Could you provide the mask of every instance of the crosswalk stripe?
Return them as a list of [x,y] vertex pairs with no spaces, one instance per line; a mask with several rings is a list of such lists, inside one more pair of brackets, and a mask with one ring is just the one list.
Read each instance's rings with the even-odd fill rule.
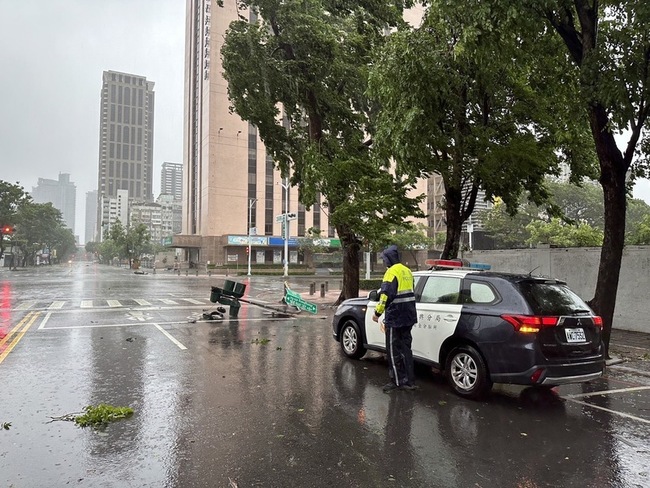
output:
[[83,308],[92,308],[93,306],[93,300],[82,300],[81,303],[80,307]]
[[202,304],[204,303],[200,301],[195,299],[189,298],[182,299],[190,303],[195,304]]
[[36,301],[27,301],[22,303],[16,307],[16,310],[27,310],[29,309],[37,303]]
[[117,300],[107,300],[109,307],[120,307],[123,305]]
[[160,299],[164,304],[173,305],[177,305],[178,303],[176,301],[168,299]]
[[55,301],[47,308],[51,310],[56,309],[62,309],[64,304],[65,304],[65,301]]
[[140,305],[145,306],[149,306],[152,304],[146,300],[140,299],[134,299],[134,301]]

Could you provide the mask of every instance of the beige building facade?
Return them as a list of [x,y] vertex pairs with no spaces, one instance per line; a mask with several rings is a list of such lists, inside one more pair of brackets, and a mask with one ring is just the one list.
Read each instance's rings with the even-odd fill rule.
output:
[[[296,219],[290,222],[290,238],[304,235],[311,228],[321,229],[323,238],[335,238],[334,230],[330,228],[326,212],[317,203],[308,211],[298,203],[298,188],[287,188],[258,136],[256,128],[230,112],[227,88],[220,59],[220,52],[228,25],[242,14],[250,19],[251,13],[236,9],[236,2],[224,2],[224,7],[217,7],[213,0],[187,0],[186,23],[183,181],[182,196],[183,206],[182,233],[173,236],[172,247],[183,248],[183,259],[188,262],[221,264],[237,261],[241,263],[246,260],[249,226],[252,230],[252,263],[277,263],[282,260],[282,223],[277,220],[286,211],[296,214]],[[290,262],[299,262],[297,241],[289,239]]]

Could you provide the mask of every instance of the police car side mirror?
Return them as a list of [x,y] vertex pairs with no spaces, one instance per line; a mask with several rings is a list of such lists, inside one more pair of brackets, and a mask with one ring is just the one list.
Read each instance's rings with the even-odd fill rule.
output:
[[379,301],[379,291],[377,290],[371,290],[368,295],[368,299],[371,301]]

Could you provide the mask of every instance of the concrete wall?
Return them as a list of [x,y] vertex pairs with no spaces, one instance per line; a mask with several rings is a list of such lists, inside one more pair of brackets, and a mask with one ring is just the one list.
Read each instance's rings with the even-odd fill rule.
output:
[[[593,298],[597,278],[600,255],[600,248],[553,248],[541,247],[535,249],[476,251],[465,253],[463,258],[492,265],[492,270],[526,274],[532,271],[533,275],[547,276],[563,280],[578,294],[585,300]],[[646,332],[650,332],[650,246],[627,246],[624,251],[615,310],[613,327],[619,329]]]

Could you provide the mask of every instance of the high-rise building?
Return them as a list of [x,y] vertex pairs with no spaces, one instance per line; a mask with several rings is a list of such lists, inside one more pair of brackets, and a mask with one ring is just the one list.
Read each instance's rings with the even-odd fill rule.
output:
[[86,193],[85,235],[85,239],[84,243],[97,241],[97,219],[98,197],[97,189]]
[[161,175],[161,182],[160,195],[172,195],[175,199],[180,200],[182,196],[182,171],[183,167],[182,163],[163,162],[162,166]]
[[62,217],[67,227],[71,229],[74,235],[75,229],[76,195],[76,185],[70,181],[70,175],[66,173],[59,173],[58,180],[39,178],[37,186],[32,189],[31,195],[35,203],[50,203],[62,213]]
[[[215,12],[211,11],[212,3],[201,0],[187,0],[186,22],[185,97],[183,175],[182,197],[183,201],[183,220],[182,233],[173,237],[173,247],[184,248],[184,259],[188,261],[220,263],[226,260],[243,262],[246,257],[249,227],[252,235],[252,262],[282,263],[283,247],[281,215],[286,211],[296,214],[296,220],[290,226],[289,236],[302,236],[311,228],[319,228],[322,238],[335,237],[326,212],[322,212],[319,201],[308,211],[298,203],[298,190],[285,184],[258,136],[257,129],[229,111],[227,84],[222,75],[220,52],[226,31],[231,21],[245,14],[252,22],[256,18],[254,13],[238,9],[237,2],[227,2]],[[298,249],[296,239],[290,239],[289,262],[298,262]],[[338,240],[330,239],[332,246],[340,245]]]
[[116,197],[118,190],[127,190],[130,198],[152,202],[153,167],[154,83],[141,76],[111,71],[104,71],[101,98],[100,135],[98,178],[98,197]]

